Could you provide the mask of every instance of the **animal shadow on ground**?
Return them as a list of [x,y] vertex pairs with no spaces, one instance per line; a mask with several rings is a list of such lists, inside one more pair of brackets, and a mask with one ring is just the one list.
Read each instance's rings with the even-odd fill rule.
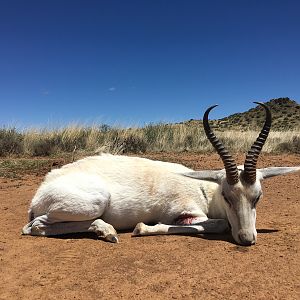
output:
[[[62,234],[58,235],[48,236],[48,238],[59,239],[87,239],[98,240],[102,240],[102,238],[97,236],[94,232],[83,232],[81,233],[72,233]],[[133,232],[129,230],[122,230],[117,232],[120,234]]]
[[59,239],[91,239],[95,240],[99,239],[95,233],[91,232],[86,232],[82,233],[74,233],[62,234],[58,235],[48,236],[48,238]]
[[257,229],[257,232],[260,233],[264,234],[267,233],[265,234],[271,233],[278,232],[281,230],[275,229]]
[[[223,241],[237,245],[237,244],[234,240],[230,232],[225,232],[227,233],[219,234],[199,234],[194,236],[196,236],[204,239],[211,240],[216,240]],[[257,233],[260,234],[268,234],[278,232],[281,230],[275,229],[257,229]]]
[[[232,244],[236,246],[234,249],[238,251],[240,251],[244,252],[240,249],[244,248],[248,248],[247,247],[239,245],[236,242],[233,238],[230,232],[225,232],[227,233],[219,234],[200,234],[196,236],[198,237],[209,240],[215,240],[224,241]],[[269,234],[281,231],[277,229],[257,229],[257,233],[260,234]]]
[[[208,240],[215,240],[227,242],[232,244],[237,245],[237,244],[234,240],[230,232],[228,232],[221,234],[211,233],[203,234],[195,233],[173,234],[175,235],[184,236],[188,236],[205,239]],[[62,239],[85,239],[102,240],[95,233],[89,232],[85,232],[83,233],[73,233],[63,234],[54,236],[50,236],[47,238]],[[258,234],[269,234],[281,231],[277,229],[257,229]],[[121,230],[123,231],[118,231],[119,234],[128,233],[132,232],[129,230]],[[137,236],[133,238],[147,238],[147,236]]]

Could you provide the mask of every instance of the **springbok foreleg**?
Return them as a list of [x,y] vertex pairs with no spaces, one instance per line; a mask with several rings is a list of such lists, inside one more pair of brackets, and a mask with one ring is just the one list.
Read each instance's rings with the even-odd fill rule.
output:
[[135,236],[156,235],[177,234],[188,234],[211,233],[223,233],[229,229],[228,221],[224,219],[208,219],[193,225],[177,225],[157,224],[153,226],[146,225],[143,223],[138,223],[135,228],[132,235]]

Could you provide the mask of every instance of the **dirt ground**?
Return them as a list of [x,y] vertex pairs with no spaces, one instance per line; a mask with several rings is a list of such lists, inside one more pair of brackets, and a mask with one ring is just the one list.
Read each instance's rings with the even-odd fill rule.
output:
[[[250,247],[237,246],[229,235],[155,236],[132,238],[130,233],[120,233],[120,244],[107,243],[97,239],[91,234],[76,234],[50,238],[26,236],[20,235],[21,228],[27,221],[27,207],[43,177],[39,174],[24,174],[22,179],[0,179],[0,299],[225,299],[300,299],[300,173],[268,179],[264,183],[264,197],[257,206],[257,215],[258,243]],[[195,169],[216,168],[223,166],[216,155],[210,156],[190,154],[161,154],[147,156],[164,160],[180,162]],[[300,165],[300,155],[275,156],[261,155],[258,166],[291,166]],[[238,157],[239,162],[242,163],[242,157]]]

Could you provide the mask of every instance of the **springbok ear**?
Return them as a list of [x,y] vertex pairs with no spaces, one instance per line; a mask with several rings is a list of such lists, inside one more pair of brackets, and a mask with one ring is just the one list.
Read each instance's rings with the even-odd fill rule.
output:
[[259,169],[257,170],[261,175],[261,179],[265,179],[271,177],[285,174],[295,172],[300,171],[300,167],[270,167],[268,168]]
[[225,175],[225,174],[224,170],[201,170],[203,171],[198,171],[183,173],[181,174],[187,177],[193,178],[201,180],[205,180],[214,182],[219,183]]

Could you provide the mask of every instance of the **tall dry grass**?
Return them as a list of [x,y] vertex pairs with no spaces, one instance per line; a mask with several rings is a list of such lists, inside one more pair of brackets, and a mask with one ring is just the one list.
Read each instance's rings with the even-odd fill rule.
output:
[[[55,129],[30,129],[19,132],[13,128],[5,129],[0,129],[0,156],[8,156],[12,155],[27,156],[53,156],[76,151],[84,155],[89,155],[102,152],[119,153],[170,152],[176,152],[189,151],[205,153],[212,152],[213,150],[205,135],[202,126],[189,126],[185,124],[177,124],[173,125],[165,124],[151,124],[141,128],[117,128],[104,125],[99,126],[85,127],[78,125],[74,125],[63,128]],[[277,132],[271,132],[265,145],[263,151],[267,153],[300,153],[300,130]],[[229,150],[236,153],[247,152],[257,137],[258,131],[232,131],[229,130],[215,133]]]

